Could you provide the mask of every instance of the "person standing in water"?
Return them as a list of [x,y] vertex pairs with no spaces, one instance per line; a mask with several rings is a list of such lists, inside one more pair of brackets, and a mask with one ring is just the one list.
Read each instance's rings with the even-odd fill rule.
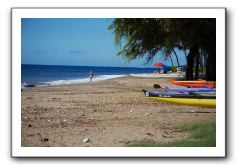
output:
[[93,76],[93,72],[91,71],[90,70],[89,75],[90,82],[92,82]]

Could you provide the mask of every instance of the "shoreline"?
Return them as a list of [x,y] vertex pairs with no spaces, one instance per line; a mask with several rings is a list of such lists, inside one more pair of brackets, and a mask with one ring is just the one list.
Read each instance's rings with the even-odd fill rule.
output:
[[[91,82],[97,82],[114,79],[122,77],[130,77],[147,78],[183,78],[183,72],[182,74],[176,73],[165,74],[149,73],[145,73],[143,74],[138,74],[120,75],[101,75],[97,77],[94,77],[93,81]],[[21,85],[21,88],[28,88],[28,87],[32,88],[36,87],[36,88],[52,86],[63,85],[74,84],[91,83],[89,80],[89,78],[79,78],[81,79],[76,79],[60,80],[56,80],[48,82],[35,82],[27,83],[23,82]],[[102,78],[103,77],[105,78]]]
[[[22,146],[47,147],[45,146],[56,147],[83,147],[90,146],[94,147],[99,146],[108,147],[125,146],[139,141],[146,142],[166,142],[181,139],[185,139],[190,136],[184,133],[174,132],[167,137],[163,137],[164,132],[170,132],[180,125],[191,122],[196,122],[215,121],[216,117],[215,112],[215,108],[206,108],[180,105],[152,100],[144,96],[142,89],[153,89],[153,84],[159,83],[164,88],[167,84],[171,87],[178,87],[168,83],[170,79],[164,78],[145,78],[126,76],[122,77],[89,83],[67,84],[52,86],[45,88],[33,88],[23,91],[21,100],[22,104]],[[87,137],[90,141],[83,142]]]

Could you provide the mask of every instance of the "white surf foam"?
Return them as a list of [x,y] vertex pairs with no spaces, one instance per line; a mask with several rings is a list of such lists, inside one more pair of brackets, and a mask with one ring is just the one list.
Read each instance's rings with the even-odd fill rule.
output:
[[131,74],[131,76],[137,77],[152,78],[174,78],[183,77],[183,74],[171,73],[173,74],[155,74],[151,73],[149,74]]
[[[69,84],[84,83],[85,83],[89,82],[89,78],[83,78],[79,79],[65,80],[59,80],[48,82],[47,83],[51,85],[56,85]],[[122,77],[127,76],[125,75],[99,75],[101,76],[96,76],[93,78],[93,82],[96,81],[100,81],[110,79]]]

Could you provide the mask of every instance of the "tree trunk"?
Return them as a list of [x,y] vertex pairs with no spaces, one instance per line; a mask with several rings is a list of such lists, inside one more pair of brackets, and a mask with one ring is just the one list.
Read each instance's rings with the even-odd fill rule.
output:
[[200,55],[199,61],[201,69],[201,73],[205,72],[204,71],[203,68],[204,67],[203,60],[203,50],[200,50],[200,52],[199,57]]
[[184,51],[185,58],[187,63],[187,54],[186,50],[182,50]]
[[199,66],[200,62],[199,59],[200,55],[199,57],[199,51],[197,55],[196,53],[196,62],[195,75],[195,77],[196,81],[199,77]]
[[[213,33],[209,39],[207,38],[208,40],[208,44],[209,42],[207,49],[207,54],[208,54],[206,66],[206,76],[207,80],[212,81],[216,81],[216,31],[214,32],[213,30]],[[219,66],[217,67],[221,67],[223,66]]]
[[190,49],[189,53],[187,57],[187,63],[186,78],[188,80],[193,80],[193,73],[194,59],[196,55],[197,53],[198,55],[198,47],[196,46],[192,46]]
[[172,47],[172,50],[174,53],[175,54],[178,66],[180,67],[180,66],[179,62],[178,57],[174,49]]
[[212,49],[211,47],[208,51],[208,54],[206,66],[206,77],[208,81],[216,81],[216,49],[214,46]]
[[206,52],[203,52],[203,57],[204,55],[203,59],[204,57],[203,67],[205,67],[205,74],[207,71],[207,67],[206,69],[207,65],[207,58],[208,56]]
[[172,66],[174,66],[173,61],[171,55],[169,56],[172,64]]

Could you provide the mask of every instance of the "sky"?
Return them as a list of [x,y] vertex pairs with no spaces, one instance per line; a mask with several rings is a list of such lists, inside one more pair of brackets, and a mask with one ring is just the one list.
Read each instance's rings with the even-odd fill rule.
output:
[[[170,59],[165,61],[163,57],[159,55],[156,56],[150,64],[144,65],[146,59],[139,59],[128,62],[122,57],[117,55],[120,48],[115,45],[113,30],[108,30],[108,26],[112,23],[112,19],[100,18],[23,18],[21,21],[21,50],[22,64],[31,64],[54,65],[90,66],[104,66],[127,67],[152,67],[153,64],[159,61],[167,65],[171,65]],[[184,53],[177,51],[180,61],[181,66],[186,63]],[[175,65],[178,65],[173,54],[172,56]]]

